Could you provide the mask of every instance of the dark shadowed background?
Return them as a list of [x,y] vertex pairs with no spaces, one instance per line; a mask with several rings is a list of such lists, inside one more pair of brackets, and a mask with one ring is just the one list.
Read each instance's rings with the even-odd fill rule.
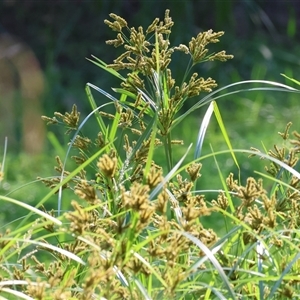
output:
[[[117,56],[120,50],[104,44],[106,40],[115,38],[115,34],[103,22],[111,12],[126,18],[130,27],[148,26],[156,16],[163,20],[165,9],[169,8],[175,24],[170,39],[174,46],[186,42],[203,30],[226,31],[219,44],[215,44],[215,51],[225,50],[235,58],[225,63],[211,62],[198,66],[199,76],[215,78],[220,87],[242,80],[253,79],[273,80],[294,85],[279,74],[283,73],[300,80],[299,68],[300,12],[299,1],[255,0],[224,1],[218,0],[145,1],[117,0],[90,1],[38,0],[0,0],[0,162],[2,162],[4,137],[8,136],[8,150],[5,160],[5,176],[0,185],[0,193],[35,205],[50,191],[39,182],[34,183],[35,177],[57,175],[53,170],[54,156],[58,154],[65,158],[69,136],[64,135],[64,129],[53,126],[46,128],[41,120],[40,115],[52,116],[55,111],[63,113],[70,110],[74,102],[84,117],[91,111],[85,92],[85,83],[90,82],[113,94],[111,88],[119,85],[118,81],[86,60],[92,54],[109,63]],[[300,127],[298,94],[267,92],[246,92],[227,97],[218,102],[233,147],[247,149],[251,146],[268,149],[272,148],[278,131],[283,131],[286,123],[293,120],[295,130]],[[182,156],[190,142],[195,143],[197,132],[205,111],[205,107],[185,121],[175,133],[175,138],[185,139],[185,146],[177,148],[176,159]],[[215,161],[205,160],[200,184],[202,189],[221,187]],[[214,151],[227,147],[216,123],[214,118],[209,125],[203,152],[211,152],[210,143],[213,143]],[[245,176],[252,176],[253,170],[263,170],[263,163],[258,160],[249,160],[242,157],[241,168]],[[7,205],[1,208],[0,223],[5,223],[21,214],[16,206]],[[173,76],[181,78],[187,62],[174,55],[171,67]],[[235,170],[233,161],[229,155],[218,158],[224,175]],[[108,100],[95,92],[95,101],[100,104]],[[56,196],[47,205],[56,209],[58,200]],[[87,123],[84,128],[89,133],[97,130]],[[185,109],[200,99],[192,99],[183,109]]]
[[[40,120],[40,114],[52,115],[54,111],[67,111],[75,102],[84,114],[88,113],[89,108],[84,89],[86,82],[92,82],[108,92],[112,86],[118,85],[117,81],[84,59],[92,54],[109,63],[117,56],[119,51],[105,44],[105,40],[113,39],[114,35],[103,22],[112,11],[128,20],[129,26],[148,26],[155,17],[163,18],[165,9],[169,8],[175,24],[171,38],[174,44],[187,42],[201,30],[225,30],[225,35],[215,49],[220,50],[225,49],[228,53],[234,54],[235,59],[224,64],[212,63],[198,67],[199,73],[205,77],[213,77],[221,86],[240,80],[252,78],[285,81],[279,74],[283,73],[297,77],[300,62],[299,55],[299,37],[300,7],[298,1],[277,1],[247,0],[231,1],[211,0],[135,1],[131,0],[73,1],[52,0],[48,1],[24,1],[2,0],[0,6],[0,142],[8,135],[10,151],[24,150],[29,153],[38,153],[43,150],[45,137],[44,127]],[[174,57],[173,67],[179,77],[183,64]],[[232,104],[222,104],[225,109],[232,110]]]

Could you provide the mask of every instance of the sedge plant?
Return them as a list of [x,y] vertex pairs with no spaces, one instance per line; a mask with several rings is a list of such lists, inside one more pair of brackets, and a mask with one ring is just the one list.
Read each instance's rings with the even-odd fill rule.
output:
[[[1,201],[12,202],[28,210],[23,219],[1,227],[0,248],[0,294],[3,299],[106,299],[281,299],[297,297],[299,286],[299,254],[297,248],[298,235],[300,174],[294,168],[298,160],[300,135],[294,131],[294,139],[289,139],[290,123],[281,135],[285,144],[268,151],[256,149],[242,150],[233,149],[216,102],[219,98],[239,92],[234,87],[258,82],[251,81],[241,82],[216,90],[217,84],[214,79],[200,77],[193,69],[197,64],[217,60],[222,62],[234,58],[223,51],[209,53],[209,45],[218,42],[224,32],[202,31],[186,45],[171,46],[170,37],[174,23],[167,10],[162,21],[157,18],[145,29],[129,27],[125,19],[114,14],[105,22],[116,34],[116,38],[106,43],[115,47],[123,47],[124,52],[109,65],[94,56],[89,60],[121,81],[120,87],[114,88],[117,97],[88,82],[86,88],[87,95],[92,111],[82,122],[76,106],[64,114],[56,112],[53,117],[42,117],[47,123],[64,125],[71,139],[64,159],[57,156],[56,177],[39,179],[52,189],[34,208],[8,196],[0,196]],[[272,185],[267,191],[262,179],[250,177],[246,179],[222,173],[218,157],[225,153],[231,153],[238,170],[239,164],[235,155],[240,152],[266,159],[270,162],[267,174],[258,174]],[[188,114],[208,104],[209,105],[199,130],[198,138],[194,145],[185,146],[184,141],[172,139],[172,134]],[[197,187],[202,165],[207,157],[213,157],[223,186],[211,188],[217,193],[214,202],[207,202],[204,194]],[[227,151],[214,151],[210,154],[202,155],[201,151],[206,131],[214,112],[228,147]],[[171,61],[174,51],[188,57],[187,67],[179,83],[172,77]],[[226,232],[219,233],[212,227],[203,226],[203,217],[224,220]],[[96,138],[84,132],[84,127],[93,117],[97,125]],[[56,195],[58,199],[58,210],[46,211],[47,200]],[[277,90],[296,91],[279,83],[258,81]],[[72,150],[77,152],[71,158],[77,165],[76,169],[68,171],[65,166]],[[190,98],[201,98],[184,113],[182,108]],[[185,147],[185,154],[179,159],[174,158],[175,147]],[[98,106],[93,91],[108,99],[106,103]],[[194,148],[194,158],[187,161],[187,156]],[[72,199],[66,192],[72,191]]]

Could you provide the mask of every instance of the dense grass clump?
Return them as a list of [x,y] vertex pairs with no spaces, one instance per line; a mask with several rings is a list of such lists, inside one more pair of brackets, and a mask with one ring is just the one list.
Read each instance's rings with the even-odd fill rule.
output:
[[[240,91],[232,88],[254,83],[250,81],[239,82],[216,90],[217,84],[212,78],[205,78],[192,71],[195,65],[209,61],[225,61],[234,57],[223,51],[210,53],[209,46],[218,42],[223,33],[210,30],[200,33],[186,45],[171,46],[169,38],[174,24],[167,9],[163,22],[156,18],[146,29],[129,27],[125,19],[113,14],[104,22],[117,34],[116,39],[107,41],[107,44],[124,48],[123,53],[109,65],[94,56],[91,61],[121,81],[120,87],[112,89],[119,98],[88,82],[86,89],[92,112],[82,120],[76,106],[64,114],[56,112],[53,117],[42,117],[47,123],[63,125],[71,139],[64,159],[56,156],[58,177],[38,178],[52,189],[35,207],[7,196],[0,196],[0,200],[20,206],[29,211],[24,218],[1,227],[0,248],[0,294],[9,299],[122,299],[282,299],[298,297],[299,283],[298,243],[300,175],[295,169],[299,155],[300,133],[294,132],[290,140],[290,122],[280,135],[284,142],[269,150],[253,148],[249,150],[233,149],[217,105],[217,99]],[[185,146],[185,139],[173,139],[174,134],[189,114],[208,105],[194,145]],[[202,145],[213,112],[229,149],[202,155]],[[221,185],[212,187],[208,192],[201,190],[198,183],[207,158],[213,158],[217,167]],[[265,159],[266,173],[256,173],[257,177],[244,178],[240,168],[240,159],[256,160],[256,156]],[[176,82],[172,75],[171,61],[174,51],[187,57],[187,66],[182,75],[181,82]],[[229,154],[235,163],[234,173],[224,174],[218,160],[219,155]],[[298,91],[276,82],[254,81],[271,89],[293,92]],[[56,193],[58,198],[58,210],[47,211],[47,200]],[[106,97],[110,101],[98,106],[91,90],[99,92],[102,98]],[[188,111],[182,112],[183,104],[193,97],[198,100]],[[94,132],[85,131],[85,123],[95,121]],[[175,157],[178,148],[184,149],[181,157]],[[207,194],[213,195],[213,201],[207,201]],[[247,158],[239,153],[248,154],[254,158]],[[70,157],[74,164],[67,166]],[[227,94],[218,94],[227,90]]]

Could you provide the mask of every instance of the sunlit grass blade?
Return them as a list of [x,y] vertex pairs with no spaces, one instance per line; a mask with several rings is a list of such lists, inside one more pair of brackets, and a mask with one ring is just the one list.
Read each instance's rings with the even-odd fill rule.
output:
[[[258,240],[256,244],[257,258],[257,268],[258,272],[263,274],[264,273],[263,268],[263,262],[265,254],[266,254],[269,259],[272,260],[267,249],[265,249],[264,245],[259,241]],[[264,293],[264,283],[263,281],[259,281],[259,295],[260,299],[263,299]]]
[[113,69],[106,66],[108,65],[100,59],[93,55],[91,55],[94,60],[87,58],[86,59],[107,72],[110,73],[116,77],[124,81],[125,79],[122,75]]
[[[114,140],[116,137],[116,135],[118,127],[120,121],[121,113],[117,111],[116,111],[114,116],[115,116],[114,118],[110,129],[109,138],[110,141]],[[121,94],[120,100],[117,101],[117,103],[121,105],[125,103],[126,101],[127,95],[123,94]]]
[[28,210],[32,213],[34,213],[54,223],[58,225],[61,225],[62,223],[61,221],[42,211],[38,209],[37,208],[27,204],[27,203],[22,202],[12,198],[0,195],[0,199],[4,201],[12,203],[24,208]]
[[[95,114],[94,114],[98,123],[100,129],[102,133],[105,133],[107,130],[106,126],[100,114],[96,113],[99,109],[95,101],[90,88],[89,83],[87,83],[86,86],[85,90],[91,107],[93,112],[95,112]],[[100,107],[102,108],[105,107],[101,105]]]
[[233,150],[231,143],[229,138],[225,127],[222,119],[221,114],[219,110],[216,102],[214,101],[212,101],[214,111],[217,121],[222,133],[226,143],[230,151],[232,157],[238,169],[240,169],[238,162],[234,153]]
[[4,173],[5,163],[7,151],[8,138],[6,136],[4,142],[4,147],[3,156],[2,163],[0,165],[1,169],[0,167],[0,185],[1,187],[1,182],[4,178]]
[[153,128],[153,130],[151,134],[151,139],[148,153],[147,158],[146,164],[144,170],[144,175],[146,178],[148,174],[153,161],[152,161],[154,154],[155,141],[157,132],[157,118],[155,117],[153,121],[154,121]]
[[[274,91],[299,93],[300,91],[287,85],[272,81],[260,80],[249,80],[245,81],[241,81],[227,85],[212,92],[207,95],[200,100],[189,109],[185,112],[182,113],[179,117],[175,119],[173,123],[172,128],[174,128],[183,120],[194,111],[207,104],[214,100],[216,100],[231,95],[243,92],[258,91]],[[269,85],[272,87],[256,87],[240,89],[225,93],[216,97],[215,95],[225,90],[236,86],[243,85],[254,84],[258,84]]]
[[152,299],[148,294],[148,292],[147,292],[145,287],[137,278],[133,277],[133,280],[136,286],[137,286],[143,297],[143,299],[148,300],[152,300]]
[[[70,251],[64,249],[53,245],[48,243],[45,243],[40,241],[27,239],[17,238],[17,242],[21,242],[30,245],[36,245],[43,248],[48,249],[49,249],[52,251],[57,252],[67,257],[71,260],[83,265],[87,264],[81,259],[81,258]],[[7,240],[7,241],[15,239],[13,238],[8,238],[2,237],[2,240]]]
[[292,268],[297,261],[299,260],[300,256],[300,252],[298,252],[294,257],[286,266],[282,273],[281,273],[279,278],[275,283],[272,288],[270,292],[269,297],[271,299],[273,298],[277,290],[281,284],[282,284],[285,277]]
[[298,85],[300,85],[300,81],[297,80],[286,75],[281,73],[280,75],[281,75],[287,79],[293,82]]
[[198,134],[197,141],[195,149],[194,159],[196,159],[200,157],[201,155],[202,148],[206,132],[207,129],[210,122],[211,116],[213,112],[213,108],[214,109],[212,104],[211,102],[207,110],[201,123],[201,125]]
[[[94,154],[87,160],[79,166],[66,177],[61,177],[62,179],[60,183],[54,188],[44,197],[43,197],[37,205],[37,207],[41,206],[43,204],[53,195],[59,191],[62,187],[64,185],[67,183],[82,170],[86,167],[103,153],[110,144],[108,144]],[[30,212],[26,217],[20,224],[21,227],[28,219],[32,214],[32,212]],[[60,209],[61,203],[58,203],[58,215],[60,215]]]
[[92,88],[97,91],[103,95],[107,98],[113,101],[113,102],[117,102],[119,100],[113,96],[109,93],[98,87],[93,84],[89,83],[87,83],[87,87],[88,86]]
[[153,199],[159,192],[163,187],[174,175],[179,168],[182,163],[187,155],[192,146],[192,143],[188,148],[184,155],[182,157],[173,168],[164,178],[162,182],[155,187],[149,196],[150,199]]
[[[207,261],[209,260],[209,256],[203,256],[203,257],[196,261],[187,271],[188,273],[192,273],[198,270],[198,268],[202,265]],[[212,250],[211,248],[210,250],[212,255],[215,255],[223,246],[226,241],[224,239],[222,243],[218,242],[218,244],[213,246]]]
[[[235,208],[233,203],[232,198],[228,190],[227,184],[220,167],[217,160],[215,156],[212,158],[214,158],[215,164],[217,168],[219,176],[220,179],[223,187],[223,189],[227,198],[229,205],[230,208],[232,213],[236,212],[235,211]],[[212,154],[214,152],[211,145]]]
[[183,235],[194,243],[208,258],[215,268],[216,270],[219,274],[227,290],[228,294],[228,297],[229,295],[231,299],[236,299],[235,293],[234,292],[231,287],[231,285],[222,267],[210,249],[206,246],[198,239],[189,233],[187,232],[181,232],[182,236]]
[[[11,295],[17,298],[12,298],[15,299],[20,299],[31,300],[35,300],[35,299],[29,296],[28,296],[22,292],[14,290],[15,289],[8,288],[1,286],[1,281],[0,283],[0,289],[2,293],[6,293]],[[20,281],[22,285],[26,285],[29,283],[26,281]],[[0,300],[4,299],[6,300],[13,299],[11,298],[5,298],[1,296],[0,295]],[[18,283],[17,280],[13,283],[16,284]],[[4,283],[6,283],[5,281]]]

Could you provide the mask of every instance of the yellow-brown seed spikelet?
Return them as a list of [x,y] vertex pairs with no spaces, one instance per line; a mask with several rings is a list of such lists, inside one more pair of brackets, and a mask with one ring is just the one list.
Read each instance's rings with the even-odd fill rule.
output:
[[115,157],[111,158],[109,155],[105,154],[99,160],[97,164],[98,168],[103,172],[103,174],[109,178],[113,178],[115,175],[117,168],[117,158]]
[[202,175],[199,173],[202,166],[202,164],[200,163],[192,163],[192,164],[188,166],[186,170],[189,175],[192,182],[193,182]]

